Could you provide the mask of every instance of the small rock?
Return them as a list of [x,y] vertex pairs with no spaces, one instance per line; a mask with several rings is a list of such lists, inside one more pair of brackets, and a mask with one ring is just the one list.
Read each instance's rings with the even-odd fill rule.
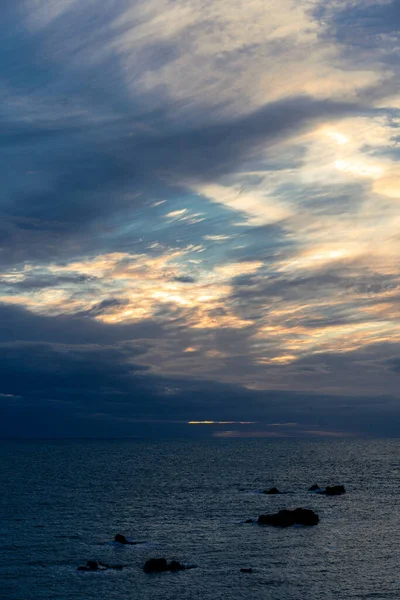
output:
[[242,568],[241,567],[240,572],[245,573],[252,573],[253,571],[253,569],[251,568]]
[[163,572],[168,570],[168,566],[167,561],[165,558],[152,558],[148,560],[147,560],[143,568],[143,569],[146,573]]
[[251,519],[247,519],[245,522],[246,524],[251,523],[255,522],[254,521],[254,520],[250,518]]
[[262,492],[265,494],[280,494],[283,492],[280,492],[278,488],[274,487],[271,488]]
[[147,560],[143,568],[146,573],[152,573],[170,571],[174,572],[184,570],[195,568],[195,565],[184,565],[179,562],[173,559],[169,564],[165,558],[152,558]]
[[88,562],[87,560],[86,566],[81,566],[77,568],[77,570],[82,571],[93,571],[104,570],[105,565],[103,565],[103,564],[93,560],[89,560]]
[[317,485],[319,484],[315,484],[313,485],[307,489],[309,490],[307,491],[315,491],[320,489],[321,488]]
[[138,542],[128,541],[126,537],[124,535],[120,534],[116,534],[114,540],[114,542],[116,542],[120,543],[124,545],[136,545],[141,542]]
[[171,561],[168,565],[168,570],[172,571],[176,571],[185,570],[186,567],[177,561]]
[[123,565],[109,565],[100,561],[89,560],[88,562],[87,560],[86,566],[81,566],[76,569],[79,571],[103,571],[109,569],[114,569],[121,570],[123,567]]
[[116,542],[123,544],[128,544],[128,541],[124,535],[120,534],[116,534],[114,540]]

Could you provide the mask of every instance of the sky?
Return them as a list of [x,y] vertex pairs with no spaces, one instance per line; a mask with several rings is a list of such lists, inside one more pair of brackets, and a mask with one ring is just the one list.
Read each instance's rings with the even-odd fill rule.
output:
[[176,436],[229,438],[252,437],[336,437],[362,435],[397,436],[400,432],[400,58],[400,4],[390,0],[87,0],[2,0],[0,35],[1,206],[0,210],[0,437]]

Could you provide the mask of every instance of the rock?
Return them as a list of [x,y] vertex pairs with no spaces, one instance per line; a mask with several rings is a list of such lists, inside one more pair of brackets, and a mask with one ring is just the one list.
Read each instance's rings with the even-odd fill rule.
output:
[[240,572],[245,573],[252,573],[253,571],[253,569],[251,568],[242,568],[241,567]]
[[123,544],[128,544],[128,541],[124,535],[120,534],[116,534],[114,540],[116,542]]
[[319,484],[315,484],[313,485],[307,489],[309,490],[307,491],[315,491],[320,489],[321,488],[317,485]]
[[251,519],[247,519],[245,522],[246,524],[251,523],[255,522],[254,521],[254,520],[250,518]]
[[184,570],[195,568],[195,565],[184,565],[179,562],[173,559],[169,564],[165,558],[152,558],[147,560],[143,568],[146,573],[152,573],[170,571],[174,572]]
[[310,526],[317,525],[319,521],[318,515],[309,509],[297,508],[294,510],[281,510],[275,514],[260,515],[257,522],[263,525],[270,525],[280,527],[286,527],[298,524]]
[[91,560],[87,561],[86,566],[81,566],[76,569],[79,571],[103,571],[109,569],[116,569],[120,570],[124,567],[121,565],[110,565],[103,563],[99,561],[98,561]]
[[340,495],[344,494],[346,491],[344,486],[342,485],[339,485],[335,486],[327,486],[325,490],[322,493],[329,496]]
[[95,571],[99,570],[100,563],[97,563],[99,562],[93,560],[89,560],[88,562],[87,560],[86,566],[77,567],[79,568],[76,570],[83,571]]
[[168,570],[173,571],[185,570],[186,567],[177,561],[171,561],[168,565]]
[[265,494],[280,494],[283,493],[279,491],[278,488],[274,487],[271,488],[262,492]]
[[120,543],[124,545],[136,545],[141,542],[136,542],[128,541],[126,537],[124,535],[120,534],[116,534],[114,540],[116,542]]
[[167,561],[165,558],[152,558],[148,560],[147,560],[143,568],[143,569],[146,573],[163,572],[168,570],[168,566]]

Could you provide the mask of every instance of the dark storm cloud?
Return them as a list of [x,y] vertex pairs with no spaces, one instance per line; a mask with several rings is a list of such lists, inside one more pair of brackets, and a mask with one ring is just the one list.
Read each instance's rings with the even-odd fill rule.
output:
[[[36,435],[46,436],[59,435],[210,435],[210,431],[194,432],[172,423],[193,420],[220,420],[257,421],[257,430],[268,429],[268,423],[294,421],[299,424],[298,430],[322,429],[392,435],[400,417],[398,402],[389,393],[395,394],[398,384],[398,345],[383,345],[342,355],[322,354],[297,361],[285,370],[285,381],[296,382],[298,387],[314,380],[331,382],[332,390],[339,377],[343,386],[351,379],[365,378],[366,389],[370,383],[370,375],[377,383],[381,379],[386,381],[388,395],[356,395],[352,396],[278,390],[258,391],[246,389],[241,386],[193,378],[159,375],[141,364],[147,348],[129,340],[129,335],[137,338],[143,331],[140,326],[107,327],[84,318],[68,317],[39,317],[21,310],[4,307],[0,312],[2,318],[0,330],[0,436],[32,435],[32,426]],[[234,332],[219,331],[219,344],[235,344]],[[276,366],[267,367],[271,381],[279,381]],[[160,420],[157,427],[150,424]]]
[[[0,436],[11,437],[21,435],[32,436],[32,426],[37,435],[48,437],[63,435],[105,435],[169,435],[173,432],[178,435],[212,435],[210,431],[193,432],[182,425],[189,420],[221,420],[256,421],[253,429],[271,431],[269,424],[286,422],[288,414],[297,425],[294,435],[302,435],[302,431],[319,430],[392,435],[399,421],[400,413],[397,401],[389,396],[361,397],[342,396],[334,398],[328,394],[297,393],[274,390],[262,392],[246,390],[238,386],[210,382],[153,376],[132,362],[130,354],[121,348],[79,347],[38,343],[33,344],[15,343],[0,346],[0,373],[2,384],[0,398]],[[223,431],[232,426],[216,428]],[[393,425],[387,426],[388,417]],[[173,423],[182,423],[179,428]]]

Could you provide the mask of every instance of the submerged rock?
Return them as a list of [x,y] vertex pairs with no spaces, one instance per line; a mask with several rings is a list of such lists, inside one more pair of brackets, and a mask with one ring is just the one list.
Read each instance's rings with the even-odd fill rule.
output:
[[308,488],[308,491],[315,491],[320,489],[320,486],[317,484],[316,484],[312,485],[312,486]]
[[99,570],[99,564],[97,561],[89,560],[86,564],[85,566],[81,566],[76,570],[83,571],[95,571]]
[[245,573],[252,573],[253,571],[253,569],[251,568],[242,568],[241,567],[240,572]]
[[147,560],[143,568],[144,572],[149,573],[153,573],[171,571],[173,572],[195,568],[194,565],[184,565],[179,562],[174,560],[169,563],[167,561],[165,558],[152,558]]
[[244,522],[247,524],[255,522],[254,521],[254,520],[250,518],[251,519],[248,519]]
[[283,492],[280,492],[278,488],[274,487],[271,488],[267,490],[267,489],[262,492],[265,494],[280,494]]
[[297,508],[293,510],[281,510],[277,513],[274,514],[260,515],[257,522],[263,525],[270,525],[278,527],[286,527],[298,524],[310,526],[317,525],[319,521],[318,515],[309,509]]
[[116,542],[120,543],[124,545],[134,545],[138,544],[138,542],[128,541],[126,537],[124,535],[120,534],[116,534],[114,540]]

